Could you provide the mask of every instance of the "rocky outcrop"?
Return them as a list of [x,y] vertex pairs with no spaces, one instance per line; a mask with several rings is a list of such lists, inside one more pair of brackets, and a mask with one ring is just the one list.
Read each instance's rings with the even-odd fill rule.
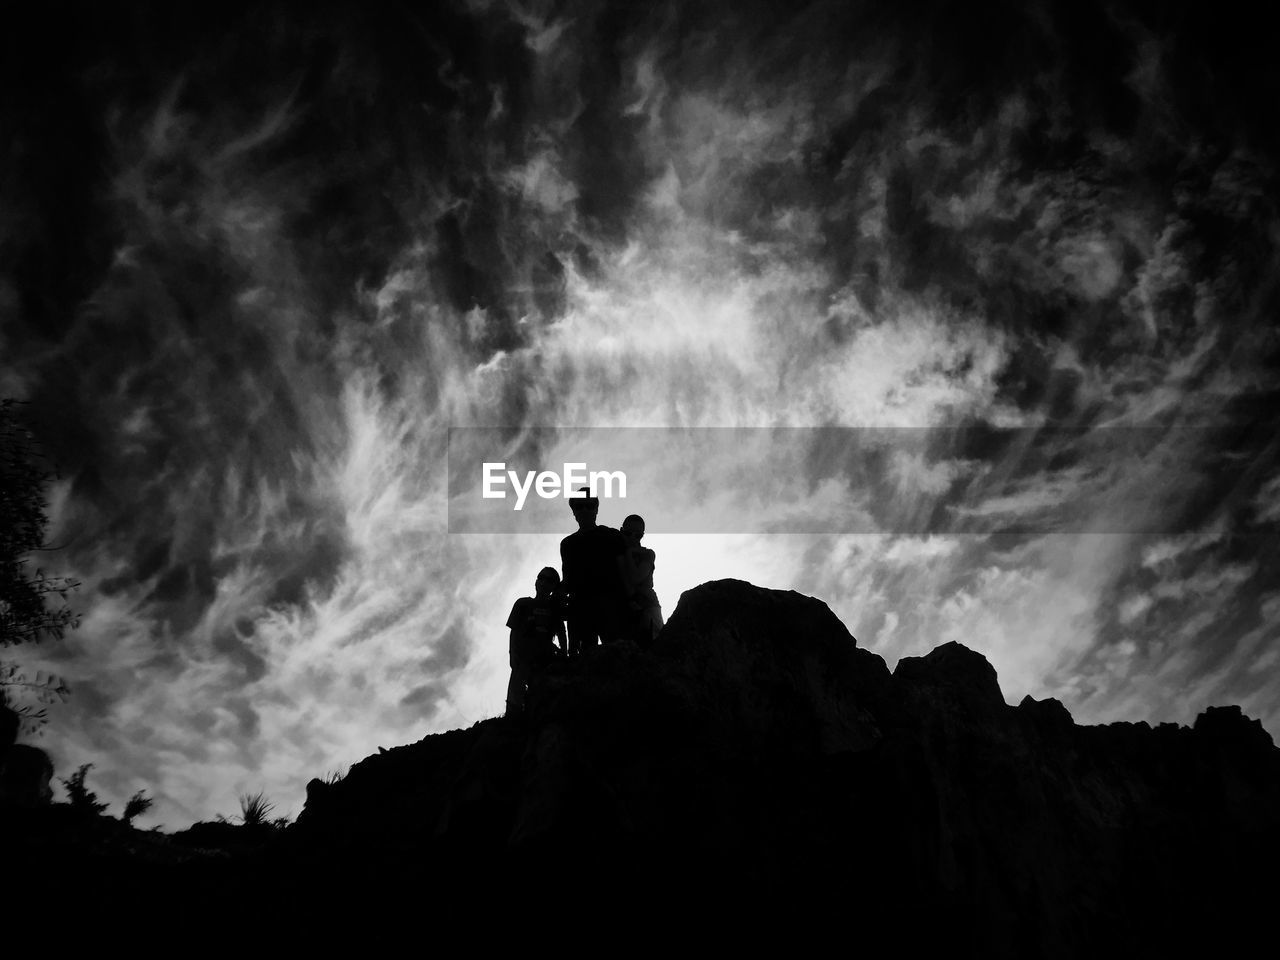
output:
[[526,716],[493,719],[370,755],[335,784],[312,780],[299,821],[249,849],[193,864],[163,889],[214,897],[239,885],[272,884],[304,911],[369,909],[384,924],[430,912],[433,925],[499,915],[511,932],[570,922],[579,935],[590,918],[615,917],[631,935],[693,922],[723,937],[781,927],[791,936],[835,932],[849,949],[991,957],[1228,954],[1262,932],[1278,890],[1274,865],[1280,852],[1280,754],[1261,725],[1233,707],[1210,708],[1190,727],[1136,723],[1081,727],[1056,699],[1006,704],[993,668],[981,655],[955,642],[898,663],[892,674],[819,600],[726,579],[687,591],[652,650],[610,646],[579,662],[555,665],[532,690]]
[[0,803],[28,807],[50,804],[52,798],[52,788],[53,766],[50,758],[44,750],[27,744],[14,744],[0,759]]
[[33,807],[48,804],[52,798],[51,782],[53,774],[52,762],[45,751],[31,745],[15,743],[21,722],[20,715],[0,701],[0,806]]
[[686,592],[652,652],[606,648],[586,662],[555,667],[534,691],[526,718],[488,721],[369,757],[337,784],[311,783],[305,810],[290,835],[288,856],[398,865],[431,863],[470,883],[495,870],[521,890],[594,877],[593,885],[644,901],[647,891],[704,902],[714,895],[736,903],[820,903],[858,920],[864,939],[983,956],[1078,956],[1223,943],[1276,888],[1271,866],[1280,847],[1280,754],[1260,725],[1233,708],[1211,708],[1190,728],[1133,724],[1082,728],[1056,699],[1006,705],[993,668],[981,655],[955,642],[899,663],[891,675],[881,658],[863,649],[818,599],[719,580]]

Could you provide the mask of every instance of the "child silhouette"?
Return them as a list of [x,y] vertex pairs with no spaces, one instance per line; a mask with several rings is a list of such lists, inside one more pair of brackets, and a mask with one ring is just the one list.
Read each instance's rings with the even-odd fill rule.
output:
[[555,568],[545,566],[535,578],[535,597],[522,597],[516,600],[506,624],[510,629],[510,663],[512,672],[507,692],[506,715],[513,716],[522,713],[526,707],[528,686],[531,680],[547,666],[557,654],[557,640],[561,652],[567,648],[559,595],[560,577]]
[[621,565],[627,601],[626,615],[628,636],[640,646],[647,646],[657,635],[663,625],[661,609],[653,584],[656,555],[654,551],[640,545],[645,529],[644,519],[636,514],[626,517],[620,530],[624,543]]

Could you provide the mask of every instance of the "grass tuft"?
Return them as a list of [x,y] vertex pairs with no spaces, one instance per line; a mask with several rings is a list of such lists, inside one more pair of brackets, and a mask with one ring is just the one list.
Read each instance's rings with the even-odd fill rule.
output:
[[241,823],[247,826],[259,826],[269,823],[268,816],[273,809],[275,805],[266,799],[264,792],[260,791],[255,794],[246,794],[239,797],[241,810],[240,819]]

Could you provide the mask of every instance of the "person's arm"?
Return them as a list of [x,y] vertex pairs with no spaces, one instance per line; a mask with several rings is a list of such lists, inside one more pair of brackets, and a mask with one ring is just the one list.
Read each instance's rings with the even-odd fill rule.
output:
[[523,637],[524,613],[522,601],[517,599],[505,624],[510,628],[509,647],[509,665],[514,668],[516,664],[517,652],[521,645]]
[[618,581],[621,585],[622,596],[625,601],[630,601],[635,594],[633,572],[631,559],[626,549],[616,555],[615,560]]
[[562,599],[566,605],[572,604],[572,596],[574,587],[573,568],[569,558],[569,553],[566,549],[567,537],[560,542],[561,570],[562,575],[561,586]]
[[555,636],[559,643],[559,649],[562,654],[567,653],[567,641],[566,630],[564,621],[557,616],[555,623]]
[[605,562],[607,555],[612,554],[614,576],[616,592],[614,596],[624,602],[629,598],[629,588],[626,570],[626,543],[619,532],[610,528],[607,537],[601,546],[600,562]]

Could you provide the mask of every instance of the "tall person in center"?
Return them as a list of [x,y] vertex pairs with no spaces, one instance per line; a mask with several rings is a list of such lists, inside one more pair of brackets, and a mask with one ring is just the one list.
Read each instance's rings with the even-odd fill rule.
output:
[[562,584],[567,600],[566,614],[569,657],[577,657],[600,644],[612,643],[619,638],[625,593],[620,566],[625,545],[619,530],[597,524],[599,500],[585,487],[569,500],[579,530],[561,540]]

